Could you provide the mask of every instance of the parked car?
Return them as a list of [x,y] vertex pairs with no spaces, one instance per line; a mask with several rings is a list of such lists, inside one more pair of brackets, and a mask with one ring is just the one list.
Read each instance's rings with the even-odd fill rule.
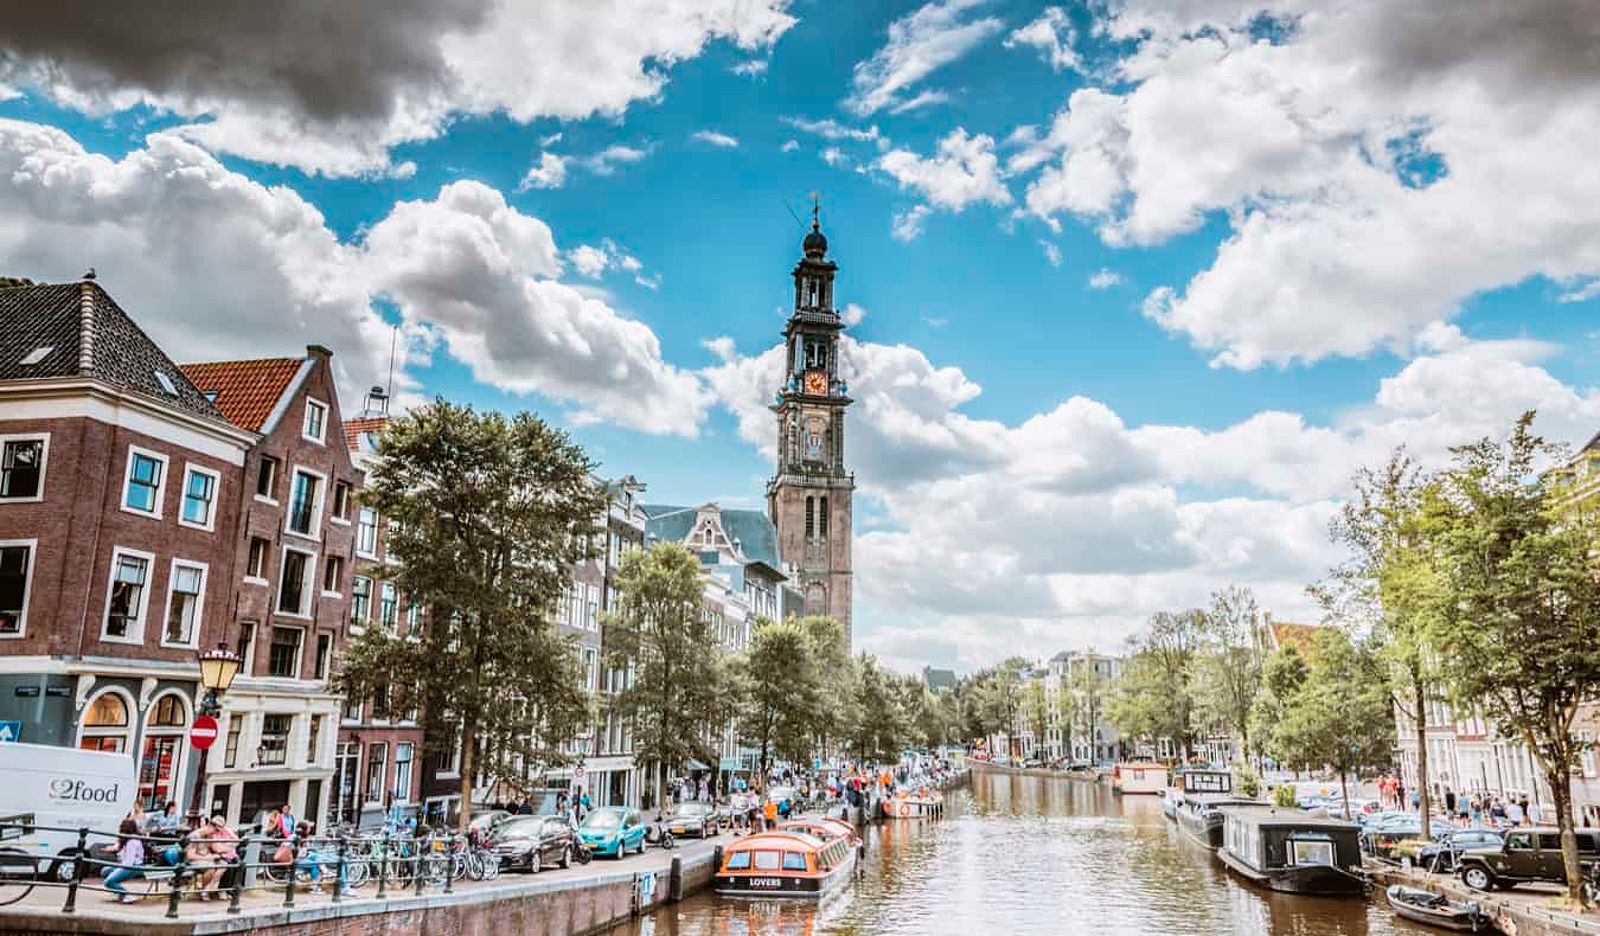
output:
[[[1501,844],[1463,850],[1456,859],[1462,883],[1477,891],[1513,887],[1521,883],[1540,881],[1561,883],[1566,880],[1565,865],[1560,846],[1559,830],[1551,827],[1509,830]],[[1586,871],[1600,859],[1600,830],[1579,828],[1576,832],[1580,864]]]
[[591,812],[578,829],[579,843],[593,854],[610,856],[620,859],[630,850],[642,853],[645,847],[646,831],[638,810],[621,807],[602,807]]
[[698,838],[704,838],[720,834],[719,820],[716,808],[710,803],[695,801],[686,801],[679,804],[665,817],[664,826],[675,836],[693,835]]
[[1440,837],[1437,842],[1424,844],[1417,848],[1395,851],[1393,857],[1410,857],[1415,865],[1432,871],[1450,873],[1456,871],[1456,856],[1466,849],[1492,849],[1503,845],[1504,835],[1496,830],[1485,828],[1468,828],[1454,830]]
[[515,814],[505,810],[493,809],[477,811],[473,814],[468,827],[468,835],[473,835],[481,841],[490,837],[494,829],[511,819],[518,818]]
[[[1368,853],[1380,858],[1399,859],[1393,852],[1400,843],[1423,838],[1420,819],[1411,815],[1406,822],[1392,822],[1363,830],[1363,840]],[[1437,818],[1430,821],[1431,840],[1436,841],[1459,830],[1446,820]]]
[[558,817],[530,816],[516,816],[500,824],[493,833],[493,847],[500,860],[501,868],[507,870],[525,870],[536,873],[551,863],[567,868],[573,859],[573,852],[577,846],[574,831],[566,819]]

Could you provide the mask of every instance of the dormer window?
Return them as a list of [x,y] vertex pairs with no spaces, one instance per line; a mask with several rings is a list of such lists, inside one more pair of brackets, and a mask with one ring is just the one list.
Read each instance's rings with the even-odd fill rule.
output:
[[24,366],[33,366],[39,364],[54,350],[52,346],[41,346],[31,351],[18,362]]
[[168,375],[164,371],[156,370],[153,376],[163,392],[168,395],[174,397],[178,396],[178,389]]

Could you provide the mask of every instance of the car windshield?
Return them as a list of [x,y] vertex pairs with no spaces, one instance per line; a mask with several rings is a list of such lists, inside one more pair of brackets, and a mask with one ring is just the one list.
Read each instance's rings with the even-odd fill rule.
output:
[[708,804],[701,802],[687,802],[679,805],[675,811],[677,815],[688,816],[700,816],[709,815],[713,808]]
[[533,837],[538,834],[542,824],[542,820],[520,819],[516,819],[503,823],[497,830],[497,836],[502,839],[512,839]]
[[583,823],[584,829],[606,830],[618,828],[622,822],[622,812],[603,810],[592,813]]

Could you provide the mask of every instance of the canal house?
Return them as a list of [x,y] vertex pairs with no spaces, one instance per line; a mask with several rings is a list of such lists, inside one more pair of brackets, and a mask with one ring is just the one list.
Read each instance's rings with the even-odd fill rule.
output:
[[1220,808],[1224,818],[1223,843],[1216,854],[1231,869],[1248,880],[1269,889],[1301,894],[1360,895],[1365,889],[1357,824],[1276,807],[1240,805]]

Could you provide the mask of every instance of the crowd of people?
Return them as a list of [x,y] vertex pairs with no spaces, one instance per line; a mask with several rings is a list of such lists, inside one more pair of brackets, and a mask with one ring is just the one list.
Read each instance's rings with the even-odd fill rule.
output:
[[[1508,797],[1483,791],[1458,792],[1448,786],[1437,790],[1431,799],[1431,812],[1458,825],[1467,826],[1489,825],[1500,827],[1535,825],[1538,821],[1537,811],[1531,804],[1527,793]],[[1420,791],[1415,788],[1407,788],[1400,777],[1387,773],[1376,782],[1382,809],[1400,811],[1420,811]],[[1583,817],[1583,826],[1590,826],[1590,818],[1587,813]]]
[[201,819],[197,828],[187,838],[183,837],[184,827],[174,802],[168,801],[160,812],[147,812],[141,802],[137,802],[119,825],[114,864],[107,867],[103,883],[118,902],[128,903],[136,899],[126,889],[126,881],[144,876],[151,869],[176,867],[181,862],[191,870],[193,890],[201,900],[219,899],[228,874],[236,868],[240,838],[221,814]]

